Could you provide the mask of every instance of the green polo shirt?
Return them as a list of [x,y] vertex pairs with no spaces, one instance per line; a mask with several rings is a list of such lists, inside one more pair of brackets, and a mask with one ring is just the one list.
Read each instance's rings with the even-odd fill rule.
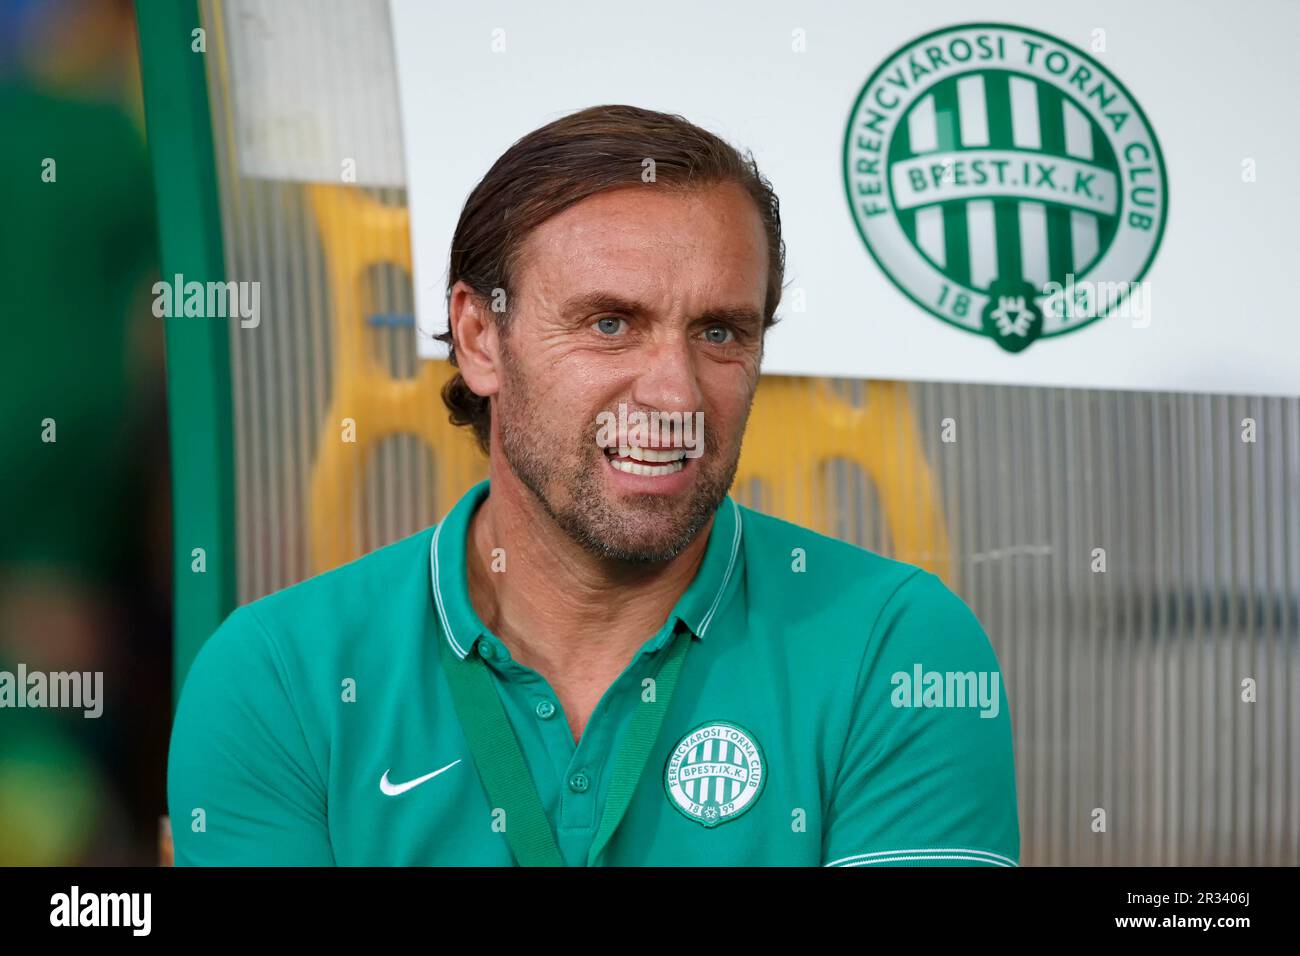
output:
[[701,567],[661,628],[648,638],[598,703],[576,745],[554,691],[539,673],[518,663],[478,617],[468,596],[465,551],[470,516],[490,491],[486,481],[469,490],[440,524],[234,611],[198,653],[179,700],[170,749],[168,796],[178,865],[513,865],[513,856],[469,751],[441,665],[439,641],[486,661],[566,863],[585,866],[608,794],[621,736],[682,627],[691,644],[660,733],[620,825],[596,859],[598,865],[1017,865],[1019,840],[1010,715],[996,655],[973,614],[939,579],[926,572],[740,506],[729,497],[718,507]]

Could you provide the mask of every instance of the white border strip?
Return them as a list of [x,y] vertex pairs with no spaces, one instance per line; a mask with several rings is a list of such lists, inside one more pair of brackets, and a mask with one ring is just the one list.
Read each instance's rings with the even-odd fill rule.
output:
[[732,549],[729,564],[720,587],[710,608],[700,626],[700,638],[704,636],[726,590],[736,562],[741,538],[741,515],[734,499],[728,499],[732,506],[736,524],[733,536]]
[[826,867],[841,866],[861,866],[882,863],[917,860],[956,859],[972,860],[992,865],[1007,867],[1019,867],[1016,862],[1008,857],[987,851],[968,848],[922,848],[918,849],[899,849],[854,855],[825,864]]
[[443,524],[439,523],[432,537],[430,549],[433,587],[436,607],[448,641],[453,650],[462,661],[466,657],[467,651],[461,647],[454,637],[443,603],[440,588],[439,564],[437,547],[440,534]]

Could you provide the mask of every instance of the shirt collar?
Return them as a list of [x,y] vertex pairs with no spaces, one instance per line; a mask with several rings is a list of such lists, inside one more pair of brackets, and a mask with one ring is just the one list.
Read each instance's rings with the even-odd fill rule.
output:
[[[468,490],[435,529],[430,546],[431,583],[437,614],[445,637],[458,657],[464,658],[487,628],[476,613],[469,597],[466,557],[466,542],[471,516],[489,493],[490,481],[485,479]],[[728,495],[717,509],[704,556],[694,578],[673,609],[668,621],[680,620],[698,639],[704,637],[721,606],[741,559],[741,510],[733,499]],[[676,628],[666,627],[659,633],[666,640]]]

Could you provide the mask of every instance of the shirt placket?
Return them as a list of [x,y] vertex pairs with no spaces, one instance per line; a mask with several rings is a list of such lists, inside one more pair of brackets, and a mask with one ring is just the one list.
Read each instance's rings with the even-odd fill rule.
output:
[[[662,632],[645,645],[597,703],[578,743],[574,743],[568,722],[553,688],[538,672],[513,661],[504,645],[486,634],[479,639],[479,650],[501,684],[512,722],[518,727],[528,726],[527,739],[540,744],[545,759],[538,759],[525,749],[542,804],[548,810],[558,846],[568,866],[583,866],[599,826],[604,797],[608,790],[607,773],[612,770],[617,743],[624,732],[641,689],[641,680],[652,672],[664,637]],[[546,776],[537,780],[539,770]],[[519,743],[526,745],[523,733]]]

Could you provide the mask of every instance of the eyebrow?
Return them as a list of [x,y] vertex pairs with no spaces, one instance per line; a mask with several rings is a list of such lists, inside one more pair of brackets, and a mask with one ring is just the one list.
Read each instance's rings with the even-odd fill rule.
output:
[[[614,312],[637,316],[645,316],[650,310],[641,303],[612,293],[602,292],[593,292],[576,296],[567,300],[562,308],[563,314],[570,315],[590,314],[597,312]],[[722,307],[707,310],[695,319],[704,322],[723,322],[740,326],[748,326],[756,330],[762,327],[763,321],[761,314],[749,307]]]

